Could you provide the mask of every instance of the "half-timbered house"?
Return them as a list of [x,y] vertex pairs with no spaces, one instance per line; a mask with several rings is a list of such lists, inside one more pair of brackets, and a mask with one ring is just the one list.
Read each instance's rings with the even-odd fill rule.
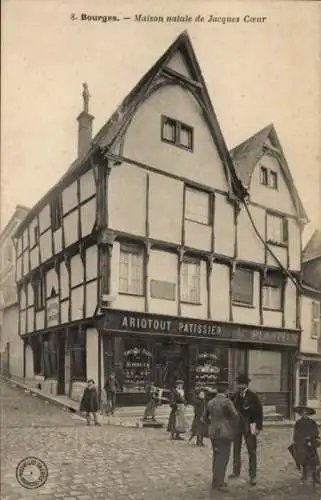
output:
[[[209,386],[219,379],[232,383],[237,372],[249,371],[258,392],[272,394],[270,401],[277,401],[282,391],[280,406],[286,414],[291,403],[293,358],[299,339],[299,317],[295,279],[300,270],[300,231],[305,215],[283,155],[279,158],[279,145],[273,145],[274,129],[265,134],[255,152],[253,141],[229,153],[217,119],[188,34],[184,31],[142,78],[95,137],[91,137],[92,121],[85,95],[85,107],[79,118],[79,156],[65,175],[30,212],[16,233],[18,254],[17,281],[20,299],[20,333],[25,341],[25,379],[43,376],[42,389],[78,397],[86,378],[94,378],[100,387],[109,372],[115,370],[119,383],[119,404],[143,403],[146,383],[152,381],[161,386],[170,385],[178,377],[184,380],[187,394],[197,385]],[[257,166],[262,156],[270,184],[261,181],[262,168]],[[283,217],[271,221],[272,213]],[[273,248],[276,262],[267,248]]]

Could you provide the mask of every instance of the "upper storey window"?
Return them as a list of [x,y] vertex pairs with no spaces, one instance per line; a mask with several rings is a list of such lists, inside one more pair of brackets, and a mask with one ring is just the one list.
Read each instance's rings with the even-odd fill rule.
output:
[[185,194],[185,219],[188,220],[200,223],[200,224],[209,225],[211,222],[210,211],[211,199],[209,193],[198,190],[192,188],[186,187]]
[[288,222],[286,217],[274,214],[267,213],[267,218],[266,222],[267,226],[266,229],[267,241],[272,243],[283,244],[288,244]]
[[170,118],[166,116],[162,116],[161,131],[161,135],[162,141],[169,143],[190,151],[193,151],[193,128],[177,120]]
[[50,208],[51,220],[52,231],[56,231],[57,230],[61,227],[62,221],[62,212],[61,208],[60,197],[55,198],[50,204]]
[[269,187],[273,189],[278,189],[278,179],[277,172],[274,171],[264,166],[261,166],[260,175],[260,183],[265,186]]

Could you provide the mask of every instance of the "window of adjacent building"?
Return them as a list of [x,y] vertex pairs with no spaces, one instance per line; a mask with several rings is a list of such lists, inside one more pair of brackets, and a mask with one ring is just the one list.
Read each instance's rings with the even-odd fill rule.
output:
[[202,191],[187,187],[186,186],[185,193],[185,219],[207,225],[211,223],[210,212],[210,194]]
[[121,245],[120,248],[119,282],[119,291],[120,293],[136,295],[143,295],[144,291],[144,284],[143,280],[144,274],[144,254],[142,249],[137,246]]
[[34,295],[35,309],[38,310],[44,309],[45,305],[46,292],[45,285],[45,278],[40,276],[35,279],[34,286]]
[[262,304],[264,309],[280,311],[282,307],[282,297],[283,277],[279,274],[275,272],[268,272],[265,277],[263,281],[262,294]]
[[269,184],[271,188],[276,189],[278,188],[278,180],[277,173],[271,170],[269,172]]
[[39,242],[39,227],[38,225],[34,227],[34,242],[36,246]]
[[53,200],[50,204],[51,224],[53,232],[54,231],[55,231],[61,227],[62,219],[62,215],[60,199],[58,196],[57,198]]
[[77,328],[74,330],[70,330],[68,336],[68,340],[70,356],[70,364],[71,380],[86,380],[86,336],[85,331],[80,330]]
[[166,116],[162,116],[162,122],[161,137],[163,141],[167,142],[191,151],[193,150],[193,128],[179,121]]
[[241,305],[253,305],[253,271],[251,270],[240,268],[236,268],[232,284],[232,302]]
[[194,304],[200,304],[200,261],[191,259],[183,262],[181,270],[181,301]]
[[272,189],[278,189],[278,177],[277,172],[274,171],[264,166],[261,166],[260,171],[260,183],[263,185]]
[[53,333],[44,336],[43,350],[44,372],[44,376],[47,378],[51,378],[56,377],[57,373],[57,356],[56,335]]
[[266,231],[267,229],[267,241],[284,244],[288,242],[288,223],[287,218],[279,215],[268,213],[266,222],[267,226]]
[[319,338],[321,333],[320,326],[320,319],[321,313],[320,306],[320,302],[316,301],[312,301],[312,338],[317,339]]

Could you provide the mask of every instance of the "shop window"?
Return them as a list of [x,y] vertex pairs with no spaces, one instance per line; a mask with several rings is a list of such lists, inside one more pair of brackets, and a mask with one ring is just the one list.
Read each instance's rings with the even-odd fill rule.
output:
[[44,368],[44,376],[47,378],[55,378],[57,375],[57,356],[56,335],[53,333],[44,336],[43,348]]
[[224,382],[228,383],[228,347],[225,347],[213,349],[213,346],[209,345],[200,347],[196,361],[195,374],[195,388],[207,388],[209,389],[214,388],[218,381]]
[[34,288],[34,300],[36,312],[37,311],[44,309],[45,305],[46,294],[45,281],[45,277],[39,275],[35,277],[33,286]]
[[240,268],[236,268],[233,279],[232,286],[232,300],[234,304],[242,305],[253,305],[253,271],[251,270]]
[[181,301],[186,303],[199,304],[200,302],[200,261],[198,260],[189,259],[182,263],[181,274]]
[[185,195],[185,219],[188,220],[200,223],[201,224],[207,225],[211,223],[210,210],[210,195],[209,193],[187,187],[186,186]]
[[166,116],[162,116],[161,135],[162,141],[166,142],[191,151],[193,150],[193,128],[177,120],[170,118]]
[[320,319],[321,314],[320,307],[320,302],[316,301],[312,301],[312,328],[311,337],[314,339],[319,339],[320,337]]
[[282,295],[283,279],[281,275],[275,272],[268,272],[263,282],[262,293],[262,300],[263,308],[268,310],[272,310],[279,311],[282,309]]
[[71,379],[74,380],[80,380],[78,381],[86,380],[86,332],[81,330],[77,329],[69,331],[68,338],[69,349],[70,355],[70,359]]
[[144,273],[144,256],[143,251],[140,247],[124,245],[121,245],[120,250],[119,280],[119,293],[135,295],[143,295],[144,285],[143,281]]
[[286,244],[288,241],[288,223],[287,218],[282,216],[268,213],[266,222],[267,240],[269,242],[279,244]]
[[124,340],[123,363],[122,384],[124,392],[143,392],[146,390],[146,386],[151,382],[152,358],[152,347],[145,342]]

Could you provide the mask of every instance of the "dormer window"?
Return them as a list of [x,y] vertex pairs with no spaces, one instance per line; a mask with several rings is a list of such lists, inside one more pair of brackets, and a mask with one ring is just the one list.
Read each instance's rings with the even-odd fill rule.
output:
[[192,127],[177,120],[170,118],[166,116],[162,116],[161,131],[161,137],[162,141],[169,143],[190,151],[193,151],[193,129]]
[[274,171],[264,166],[261,166],[260,175],[260,183],[263,185],[272,189],[278,189],[278,179],[277,172]]

